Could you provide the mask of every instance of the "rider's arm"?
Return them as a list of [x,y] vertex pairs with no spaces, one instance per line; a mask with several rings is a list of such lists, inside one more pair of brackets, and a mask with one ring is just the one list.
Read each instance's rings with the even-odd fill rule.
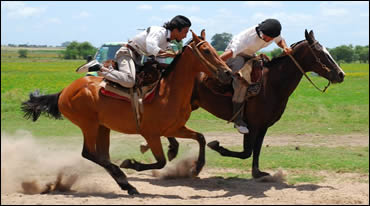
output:
[[221,56],[220,54],[220,58],[225,62],[230,58],[233,56],[233,51],[231,50],[226,50]]
[[163,51],[165,50],[160,49],[157,55],[155,56],[164,57],[173,57],[173,59],[176,55],[177,54],[170,51],[172,50]]
[[290,47],[288,47],[284,39],[282,37],[281,41],[280,41],[276,44],[281,48],[283,49],[284,53],[289,54],[293,51],[292,50]]

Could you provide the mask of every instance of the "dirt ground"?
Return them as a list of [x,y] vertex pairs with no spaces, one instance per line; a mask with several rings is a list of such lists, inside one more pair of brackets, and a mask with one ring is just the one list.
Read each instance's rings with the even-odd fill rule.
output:
[[[251,173],[249,167],[245,172],[232,169],[212,169],[205,166],[198,178],[174,179],[163,179],[153,176],[152,171],[137,172],[129,170],[124,170],[128,177],[128,181],[139,190],[140,195],[130,196],[126,191],[122,191],[105,170],[82,158],[80,144],[76,151],[67,150],[63,151],[57,150],[55,146],[41,147],[30,137],[20,138],[5,137],[2,133],[1,146],[1,204],[41,204],[45,205],[66,204],[148,204],[152,205],[163,204],[202,204],[217,205],[244,204],[343,204],[369,204],[369,175],[354,173],[337,173],[325,171],[320,171],[320,176],[324,176],[323,180],[318,183],[307,183],[289,184],[284,179],[292,171],[285,171],[281,169],[274,171],[266,171],[274,176],[267,180],[244,178],[227,178],[219,175],[228,172],[243,174]],[[369,144],[369,135],[352,135],[332,136],[310,135],[284,136],[266,136],[263,146],[285,145],[300,146],[364,146]],[[218,139],[222,146],[233,145],[240,145],[242,141],[241,135],[234,133],[209,133],[205,134],[207,142]],[[53,191],[46,194],[39,193],[45,191],[49,182],[49,188],[56,188],[57,175],[61,178],[59,191]],[[166,169],[174,165],[167,164]],[[121,135],[117,138],[126,138]],[[60,165],[68,165],[61,168]],[[159,173],[165,170],[158,170]]]

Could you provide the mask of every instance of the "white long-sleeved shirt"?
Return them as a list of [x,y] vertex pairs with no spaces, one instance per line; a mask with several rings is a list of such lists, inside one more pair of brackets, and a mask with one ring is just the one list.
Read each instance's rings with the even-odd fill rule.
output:
[[166,50],[170,43],[170,42],[166,40],[169,39],[171,34],[171,31],[166,29],[167,28],[156,26],[151,26],[150,28],[150,32],[145,31],[141,32],[131,39],[135,45],[139,47],[139,50],[143,51],[148,55],[152,55],[157,56],[157,55],[161,48],[162,50]]
[[228,45],[225,50],[232,50],[233,54],[232,58],[234,58],[239,54],[244,54],[249,56],[253,56],[259,50],[268,46],[274,41],[275,43],[279,43],[282,39],[281,35],[280,35],[276,37],[272,40],[268,42],[266,42],[257,35],[256,29],[257,25],[254,26],[249,28],[245,30],[233,37],[231,41]]

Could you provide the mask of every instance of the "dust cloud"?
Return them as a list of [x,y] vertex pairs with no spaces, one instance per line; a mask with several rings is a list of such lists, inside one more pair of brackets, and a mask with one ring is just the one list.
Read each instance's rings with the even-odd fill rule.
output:
[[81,155],[82,145],[72,145],[67,150],[65,145],[59,142],[47,143],[52,141],[42,141],[38,138],[33,137],[31,133],[22,129],[11,135],[1,132],[1,194],[7,194],[17,192],[28,194],[42,194],[57,191],[63,192],[66,191],[71,191],[75,188],[83,192],[103,192],[103,188],[101,188],[97,185],[83,185],[83,179],[94,173],[98,172],[102,170],[96,165],[85,159]]
[[169,179],[188,178],[193,177],[194,171],[196,166],[197,156],[198,152],[189,152],[189,154],[185,155],[183,158],[179,159],[175,159],[172,161],[166,164],[166,165],[163,169],[159,170],[152,170],[152,175],[157,178],[164,179]]

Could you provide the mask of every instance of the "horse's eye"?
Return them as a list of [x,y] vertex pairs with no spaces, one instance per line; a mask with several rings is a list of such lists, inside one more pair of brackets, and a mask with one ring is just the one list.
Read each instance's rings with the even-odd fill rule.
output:
[[211,53],[209,49],[205,49],[204,52],[206,54],[210,54]]

